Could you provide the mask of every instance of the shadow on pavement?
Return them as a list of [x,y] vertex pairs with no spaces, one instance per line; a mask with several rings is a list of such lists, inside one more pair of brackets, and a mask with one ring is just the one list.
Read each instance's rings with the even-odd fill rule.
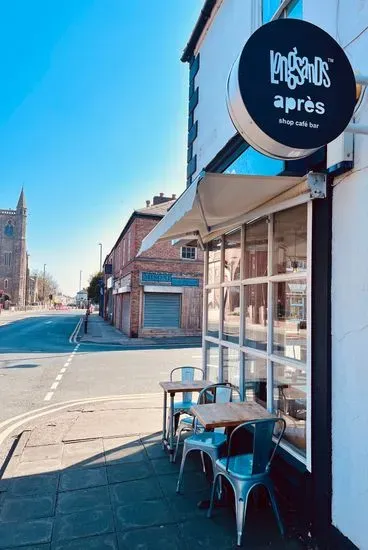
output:
[[27,364],[21,363],[23,364],[19,364],[0,367],[0,369],[16,369],[31,368],[35,368],[39,366],[39,364],[31,363]]
[[[198,502],[209,498],[210,482],[202,471],[200,457],[195,453],[190,454],[186,464],[182,494],[175,493],[180,461],[180,456],[175,464],[171,464],[161,446],[159,432],[148,435],[94,439],[39,446],[24,446],[11,460],[0,485],[0,548],[20,549],[27,545],[41,545],[46,550],[66,550],[72,548],[122,550],[187,550],[195,548],[212,548],[231,549],[236,547],[236,527],[231,495],[227,506],[216,510],[212,519],[206,518],[206,510],[197,507]],[[270,506],[264,501],[258,509],[251,501],[245,525],[244,546],[252,549],[299,550],[306,547],[294,536],[281,539]],[[287,524],[287,514],[283,513]]]

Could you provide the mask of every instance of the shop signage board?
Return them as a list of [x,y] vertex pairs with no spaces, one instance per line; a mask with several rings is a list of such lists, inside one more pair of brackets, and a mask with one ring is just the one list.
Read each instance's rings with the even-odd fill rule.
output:
[[227,85],[227,103],[230,116],[237,130],[250,145],[263,154],[279,159],[290,160],[305,157],[334,140],[344,131],[352,117],[356,101],[356,84],[353,71],[344,51],[332,37],[317,26],[301,20],[285,18],[273,21],[264,25],[252,34],[231,69]]
[[176,286],[180,286],[199,287],[199,279],[195,278],[182,277],[176,276],[171,273],[163,272],[141,272],[140,277],[142,284],[156,284]]

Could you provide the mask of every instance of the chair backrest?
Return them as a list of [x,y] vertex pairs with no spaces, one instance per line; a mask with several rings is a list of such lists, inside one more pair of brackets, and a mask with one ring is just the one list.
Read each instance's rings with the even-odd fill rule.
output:
[[[286,423],[283,418],[276,418],[262,419],[246,422],[235,428],[230,437],[229,442],[226,468],[228,469],[229,459],[231,454],[234,438],[242,430],[250,431],[253,435],[253,452],[252,475],[258,474],[267,473],[269,469],[277,448],[285,431]],[[280,429],[276,435],[275,428],[276,424],[280,425]],[[277,438],[275,442],[273,440],[273,435]]]
[[[180,366],[182,367],[177,367],[173,369],[170,373],[170,381],[174,380],[176,374],[179,375],[182,382],[190,382],[194,380],[196,374],[200,372],[200,378],[198,374],[198,378],[202,380],[204,379],[204,371],[198,367],[186,366]],[[185,392],[181,395],[184,402],[191,402],[192,398],[192,392]]]

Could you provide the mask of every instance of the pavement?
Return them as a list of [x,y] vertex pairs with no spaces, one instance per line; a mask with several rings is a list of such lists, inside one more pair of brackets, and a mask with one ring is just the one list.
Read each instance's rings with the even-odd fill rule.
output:
[[174,337],[144,338],[130,338],[105,321],[96,313],[88,316],[87,334],[84,333],[84,322],[80,327],[78,339],[81,343],[89,343],[111,345],[118,345],[128,349],[142,349],[154,347],[170,348],[185,347],[201,347],[202,343],[202,337],[182,337],[184,336]]
[[[179,496],[175,492],[180,459],[172,465],[160,442],[160,430],[162,419],[162,396],[150,397],[142,396],[78,406],[72,406],[61,412],[37,420],[22,433],[0,482],[0,549],[37,550],[185,550],[196,548],[235,548],[236,535],[235,520],[231,505],[216,509],[213,519],[207,519],[206,510],[198,508],[197,503],[209,498],[210,484],[201,469],[199,457],[194,454],[188,460],[182,492]],[[254,549],[297,550],[305,548],[296,538],[281,539],[269,505],[265,504],[256,510],[251,502],[246,524],[245,547]]]

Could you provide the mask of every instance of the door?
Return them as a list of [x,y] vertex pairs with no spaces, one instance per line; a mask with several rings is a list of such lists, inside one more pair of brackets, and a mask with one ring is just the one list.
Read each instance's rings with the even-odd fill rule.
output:
[[121,296],[123,296],[122,307],[122,330],[125,334],[129,335],[130,331],[130,293],[126,293]]
[[181,308],[181,294],[149,293],[145,293],[144,300],[144,317],[143,326],[146,328],[180,328]]

